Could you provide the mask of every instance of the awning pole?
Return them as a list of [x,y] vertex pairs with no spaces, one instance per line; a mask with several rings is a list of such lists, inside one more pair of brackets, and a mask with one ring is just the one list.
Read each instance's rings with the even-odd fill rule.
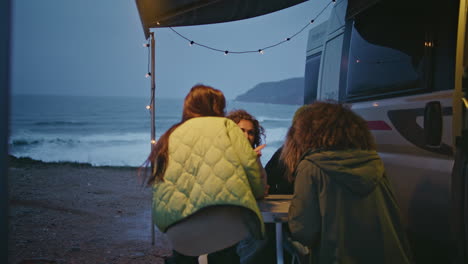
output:
[[[151,52],[151,76],[150,74],[151,80],[151,102],[150,106],[151,112],[151,152],[156,142],[155,137],[155,43],[154,32],[150,32],[150,36],[151,40],[150,44]],[[153,246],[155,243],[155,235],[154,218],[153,220],[154,215],[152,213],[151,216],[151,242]],[[151,164],[151,173],[155,172],[154,171],[154,162],[152,159]]]
[[[151,99],[151,103],[150,107],[151,111],[151,149],[156,142],[155,137],[155,43],[154,32],[150,32],[151,44],[150,42],[151,50]],[[153,170],[154,165],[153,161],[151,165],[151,166]]]

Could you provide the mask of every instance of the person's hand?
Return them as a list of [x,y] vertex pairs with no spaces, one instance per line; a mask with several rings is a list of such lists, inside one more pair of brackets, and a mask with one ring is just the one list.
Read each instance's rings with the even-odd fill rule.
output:
[[268,196],[269,193],[270,185],[266,184],[265,187],[264,192],[264,196]]
[[254,150],[257,154],[257,157],[261,157],[262,153],[261,151],[264,147],[265,149],[266,144],[262,144],[264,145],[261,145],[255,148]]

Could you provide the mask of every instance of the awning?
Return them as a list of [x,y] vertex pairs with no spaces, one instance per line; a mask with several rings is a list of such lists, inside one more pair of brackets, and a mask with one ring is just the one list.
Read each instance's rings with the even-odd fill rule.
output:
[[280,10],[307,1],[305,0],[135,0],[137,5],[138,10],[146,38],[149,38],[149,28],[184,26],[219,23],[251,18]]
[[346,14],[346,18],[348,19],[352,18],[361,12],[367,9],[375,4],[382,0],[348,0],[348,4]]

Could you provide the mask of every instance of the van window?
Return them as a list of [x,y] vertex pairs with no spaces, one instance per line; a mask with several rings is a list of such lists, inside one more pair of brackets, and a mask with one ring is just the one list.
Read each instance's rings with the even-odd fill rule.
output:
[[405,93],[413,93],[431,89],[431,83],[428,77],[431,70],[432,51],[434,47],[433,33],[427,20],[413,14],[418,10],[405,9],[388,1],[384,1],[358,15],[352,20],[351,34],[348,53],[348,68],[345,93],[341,95],[345,101],[356,101],[374,98],[390,97]]
[[318,80],[320,64],[321,56],[322,52],[319,52],[307,57],[306,62],[305,70],[306,74],[305,75],[304,98],[304,104],[309,104],[316,100],[317,96]]

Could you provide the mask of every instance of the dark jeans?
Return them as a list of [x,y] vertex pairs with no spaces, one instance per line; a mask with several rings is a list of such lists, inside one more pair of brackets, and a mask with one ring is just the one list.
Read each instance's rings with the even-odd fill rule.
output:
[[[240,262],[239,257],[236,251],[237,244],[232,246],[216,252],[208,254],[208,264],[239,264]],[[174,250],[173,251],[173,255],[166,259],[165,260],[165,264],[198,264],[198,257],[184,255]]]
[[[243,264],[269,264],[276,263],[276,238],[275,236],[276,232],[274,223],[265,223],[266,237],[264,241],[257,241],[256,245],[249,247],[254,251],[242,255],[248,255],[248,258],[245,258]],[[287,250],[283,250],[284,262],[286,264],[291,264],[292,256],[288,248],[284,248]],[[286,230],[287,228],[287,224],[283,224],[283,229]]]

